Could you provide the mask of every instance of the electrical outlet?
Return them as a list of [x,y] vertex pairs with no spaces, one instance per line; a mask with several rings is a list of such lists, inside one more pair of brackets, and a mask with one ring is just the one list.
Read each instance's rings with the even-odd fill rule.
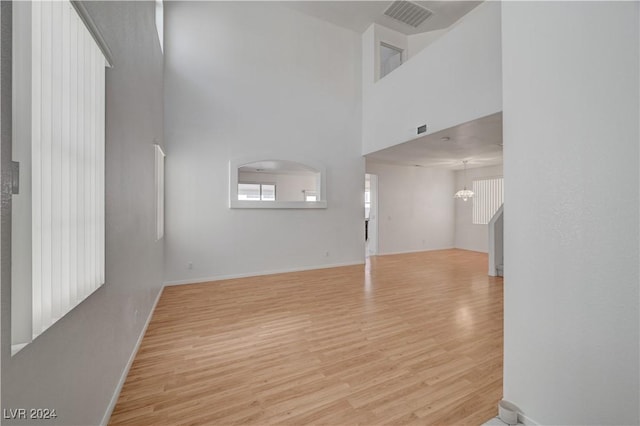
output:
[[325,252],[325,257],[329,257],[330,256],[330,252],[328,251]]
[[191,270],[192,268],[193,270],[193,264],[192,262],[188,262],[187,265],[187,269]]

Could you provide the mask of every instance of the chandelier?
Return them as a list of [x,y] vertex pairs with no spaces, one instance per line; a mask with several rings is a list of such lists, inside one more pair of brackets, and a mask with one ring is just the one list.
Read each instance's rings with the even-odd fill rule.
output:
[[[455,193],[454,198],[462,198],[465,203],[468,199],[473,197],[474,193],[474,192],[468,189],[467,188],[465,184],[464,188],[464,189],[460,190]],[[463,163],[464,167],[464,182],[467,183],[466,166],[468,161],[464,159]]]

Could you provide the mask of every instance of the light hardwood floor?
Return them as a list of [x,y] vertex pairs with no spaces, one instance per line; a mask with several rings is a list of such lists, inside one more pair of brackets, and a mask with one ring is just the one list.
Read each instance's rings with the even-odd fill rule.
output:
[[226,424],[325,424],[329,425],[372,424],[461,424],[480,425],[495,416],[502,395],[503,279],[487,277],[487,255],[458,249],[407,254],[372,257],[366,266],[354,266],[170,287],[165,288],[110,420],[111,425]]

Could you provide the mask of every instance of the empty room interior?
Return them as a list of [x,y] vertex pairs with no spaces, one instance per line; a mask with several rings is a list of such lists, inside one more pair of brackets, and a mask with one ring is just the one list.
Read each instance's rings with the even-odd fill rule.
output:
[[0,1],[0,157],[2,197],[0,235],[0,403],[2,424],[112,425],[237,424],[640,425],[640,1],[71,1]]

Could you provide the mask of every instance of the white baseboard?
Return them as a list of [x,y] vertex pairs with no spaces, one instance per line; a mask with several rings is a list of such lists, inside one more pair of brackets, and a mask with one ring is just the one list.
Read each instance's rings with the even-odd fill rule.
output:
[[341,263],[320,265],[300,267],[298,268],[291,268],[258,272],[244,273],[238,274],[220,275],[205,277],[194,278],[183,280],[168,281],[163,284],[166,286],[193,284],[214,281],[242,278],[261,276],[285,273],[307,271],[312,270],[325,269],[348,266],[359,265],[364,265],[364,260],[362,261]]
[[423,252],[437,251],[444,250],[456,249],[456,247],[442,247],[444,248],[424,249],[420,249],[403,251],[385,252],[378,252],[377,256],[395,255],[402,254],[407,254]]
[[527,426],[538,426],[541,424],[537,422],[536,422],[523,414],[519,413],[518,416],[518,421],[524,425]]
[[114,409],[123,386],[125,382],[129,372],[144,337],[147,329],[155,310],[164,288],[162,285],[155,300],[143,327],[136,343],[124,370],[122,373],[113,395],[105,413],[100,423],[101,426],[107,426]]

